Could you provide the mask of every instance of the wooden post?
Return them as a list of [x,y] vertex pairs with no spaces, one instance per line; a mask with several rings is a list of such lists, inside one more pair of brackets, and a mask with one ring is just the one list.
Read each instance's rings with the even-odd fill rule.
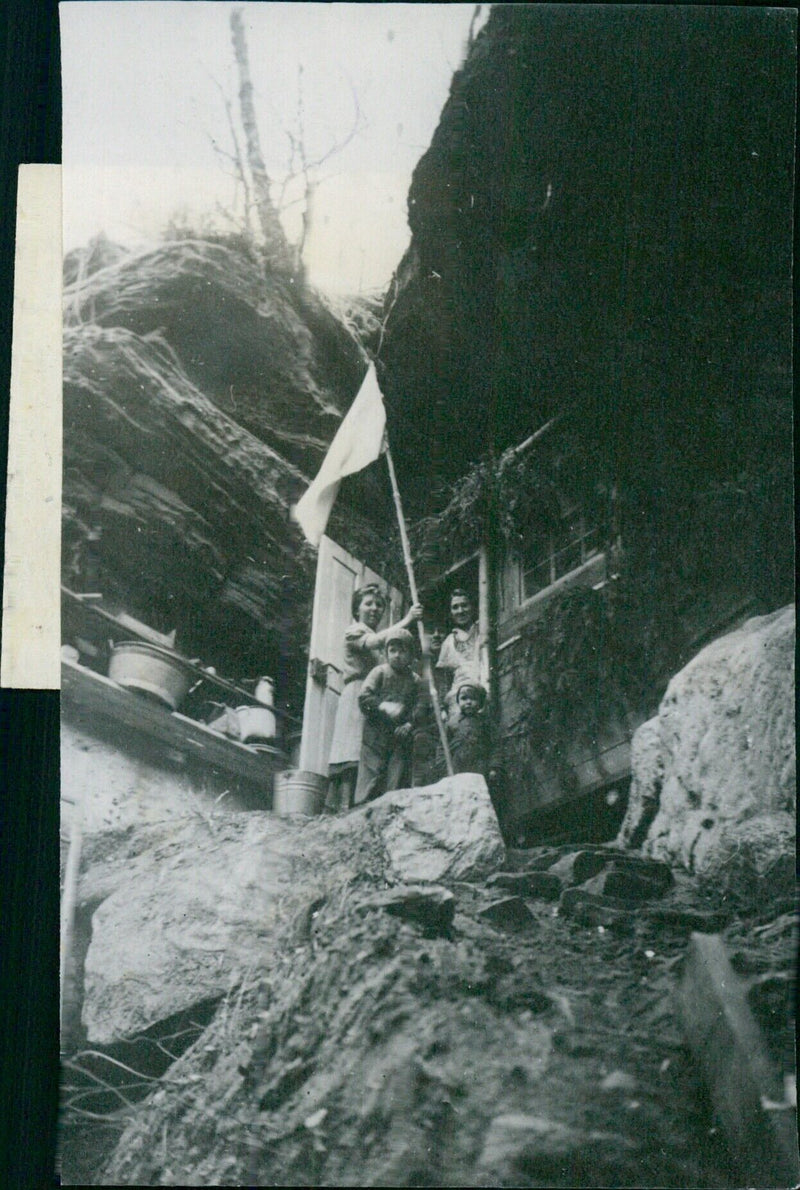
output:
[[[402,504],[395,471],[387,436],[385,440],[385,453],[395,507],[397,515],[405,564],[413,603],[419,603],[418,593]],[[448,775],[454,775],[454,769],[445,727],[442,719],[439,699],[429,659],[425,647],[424,629],[421,621],[417,621],[420,644],[422,650],[423,666],[428,682],[429,690],[444,754]]]
[[71,948],[79,869],[82,845],[82,799],[72,803],[73,811],[61,906],[60,939],[60,1020],[63,1029],[65,987],[67,970]]
[[747,1003],[745,983],[734,973],[720,935],[692,933],[677,1001],[689,1045],[706,1079],[712,1102],[738,1160],[743,1185],[796,1186],[800,1165],[798,1154],[796,1110],[786,1099],[785,1091],[764,1037]]
[[479,551],[478,604],[478,620],[480,643],[480,677],[490,697],[492,693],[491,670],[489,638],[491,618],[490,607],[490,580],[488,554],[488,549],[486,543],[482,541]]

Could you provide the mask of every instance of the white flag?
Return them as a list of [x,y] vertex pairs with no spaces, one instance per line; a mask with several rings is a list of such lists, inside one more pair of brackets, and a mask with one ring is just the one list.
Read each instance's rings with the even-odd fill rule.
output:
[[374,365],[370,364],[364,380],[353,403],[338,429],[318,474],[298,503],[292,508],[292,515],[311,544],[317,547],[325,530],[342,478],[364,468],[379,457],[382,451],[386,418],[382,395],[378,383]]

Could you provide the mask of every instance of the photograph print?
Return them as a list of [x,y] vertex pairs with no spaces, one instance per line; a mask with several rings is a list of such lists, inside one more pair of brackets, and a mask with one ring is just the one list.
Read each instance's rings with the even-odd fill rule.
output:
[[792,272],[797,11],[785,8],[676,5],[271,3],[68,0],[60,6],[63,102],[63,476],[61,586],[61,1067],[58,1167],[62,1185],[731,1187],[798,1182],[794,1029],[795,825]]

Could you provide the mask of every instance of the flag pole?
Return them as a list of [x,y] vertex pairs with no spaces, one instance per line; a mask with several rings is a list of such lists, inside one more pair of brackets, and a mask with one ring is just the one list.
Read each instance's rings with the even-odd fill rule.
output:
[[[388,440],[388,434],[384,434],[384,449],[398,522],[404,558],[412,601],[418,603],[418,593],[410,547],[396,474]],[[425,637],[422,621],[418,620],[417,625],[425,672],[444,755],[448,775],[454,775],[453,763],[444,723],[442,718],[439,698],[430,661],[425,645]]]

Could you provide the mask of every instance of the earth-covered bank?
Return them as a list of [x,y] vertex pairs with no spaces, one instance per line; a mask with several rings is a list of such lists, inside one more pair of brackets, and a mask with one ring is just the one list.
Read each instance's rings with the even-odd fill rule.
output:
[[[498,890],[479,883],[454,883],[456,911],[450,928],[395,917],[371,902],[366,880],[319,906],[302,925],[287,927],[280,953],[263,969],[256,958],[242,982],[223,998],[212,1021],[136,1107],[116,1112],[112,1125],[124,1132],[104,1169],[77,1165],[80,1180],[129,1185],[471,1185],[615,1185],[740,1186],[679,1026],[675,994],[691,916],[665,925],[636,912],[604,928],[558,914],[552,901],[525,897],[529,923],[510,929],[491,925],[480,914],[498,901]],[[749,975],[788,970],[793,960],[793,919],[785,913],[766,923],[738,917],[724,930],[736,967]],[[695,913],[721,906],[681,880],[670,898]],[[779,1053],[786,1022],[773,1006],[766,1018]],[[510,862],[522,868],[537,860],[533,853],[511,853]],[[65,1136],[63,1180],[70,1181],[70,1131]]]

